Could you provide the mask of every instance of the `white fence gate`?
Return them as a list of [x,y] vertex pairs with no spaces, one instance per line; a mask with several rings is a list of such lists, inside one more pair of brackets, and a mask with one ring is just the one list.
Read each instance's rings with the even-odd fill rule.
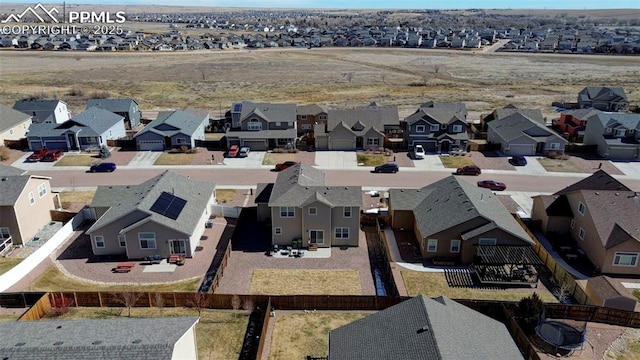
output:
[[211,210],[211,214],[213,215],[231,218],[239,218],[240,214],[242,210],[242,207],[238,206],[230,206],[216,205],[212,205]]

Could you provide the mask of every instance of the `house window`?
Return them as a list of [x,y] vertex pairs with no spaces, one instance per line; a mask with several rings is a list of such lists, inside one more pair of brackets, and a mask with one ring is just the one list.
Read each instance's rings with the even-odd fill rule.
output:
[[104,237],[102,236],[94,236],[95,247],[98,248],[104,248],[105,246]]
[[460,252],[460,248],[461,240],[453,239],[452,238],[450,245],[450,252],[453,253],[458,253]]
[[184,138],[179,137],[181,138],[176,138],[176,142],[178,145],[185,144],[186,144],[186,139]]
[[248,123],[247,129],[250,131],[258,131],[262,130],[262,123],[260,120],[256,119],[251,119]]
[[339,227],[335,228],[335,238],[338,239],[348,239],[349,237],[349,228],[347,227]]
[[438,124],[432,124],[430,127],[430,131],[435,132],[439,131],[440,127]]
[[579,230],[578,236],[580,240],[584,240],[585,234],[585,230],[581,227]]
[[28,197],[30,205],[33,205],[35,203],[35,199],[33,193],[34,192],[29,192]]
[[274,230],[274,234],[277,235],[282,235],[282,228],[280,227],[275,227]]
[[584,216],[585,214],[586,209],[586,205],[581,202],[579,202],[578,209],[577,209],[580,214]]
[[276,123],[276,127],[280,127],[281,126],[281,122],[279,121],[277,122]]
[[123,248],[127,247],[126,246],[126,235],[124,234],[119,234],[118,237],[119,246]]
[[427,130],[426,129],[425,125],[416,125],[416,132],[419,133],[423,133]]
[[618,137],[624,137],[626,134],[626,129],[617,129],[615,133],[615,136]]
[[290,218],[295,217],[295,207],[280,207],[280,217],[285,218]]
[[485,246],[495,246],[497,242],[498,241],[494,238],[480,238],[478,244],[478,245]]
[[143,249],[156,249],[156,242],[155,233],[153,232],[140,232],[139,235],[140,248]]
[[345,207],[343,211],[343,217],[346,218],[351,218],[352,214],[351,208],[349,207]]
[[289,128],[293,128],[294,126],[294,122],[289,122],[287,123]]
[[46,185],[43,183],[39,185],[38,188],[39,197],[41,198],[47,194],[47,192]]
[[378,146],[380,145],[379,138],[367,138],[367,145],[370,146]]
[[312,129],[312,125],[310,124],[302,124],[301,127],[303,130],[310,130]]
[[428,239],[427,248],[427,252],[437,252],[437,248],[438,240],[436,239]]
[[319,115],[319,120],[327,120],[327,115]]
[[462,129],[462,125],[453,125],[452,130],[454,133],[458,133],[463,131]]
[[553,150],[555,150],[560,149],[560,144],[556,143],[551,143],[550,145],[550,149]]
[[309,243],[312,244],[323,244],[324,242],[324,231],[322,230],[310,230],[309,233]]
[[616,252],[614,257],[613,266],[625,266],[634,267],[637,265],[638,255],[640,254],[636,253]]
[[307,115],[300,115],[300,119],[303,120],[307,120]]
[[574,227],[575,229],[575,219],[571,219],[570,227],[573,229]]
[[8,239],[10,236],[10,231],[8,227],[0,227],[0,239]]
[[317,213],[317,208],[315,207],[310,207],[308,210],[308,214],[311,215],[316,215]]

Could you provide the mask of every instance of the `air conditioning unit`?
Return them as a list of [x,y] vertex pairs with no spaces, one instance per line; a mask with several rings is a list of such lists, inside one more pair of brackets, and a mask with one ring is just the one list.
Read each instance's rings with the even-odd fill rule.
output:
[[213,220],[207,220],[205,223],[205,227],[208,228],[213,228],[214,223]]

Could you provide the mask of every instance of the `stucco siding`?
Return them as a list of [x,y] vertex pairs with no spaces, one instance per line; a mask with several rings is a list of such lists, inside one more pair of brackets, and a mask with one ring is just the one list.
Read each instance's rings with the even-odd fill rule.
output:
[[198,359],[197,344],[196,336],[195,331],[195,326],[193,326],[175,343],[171,359],[174,360],[186,360],[184,359],[194,360]]
[[[331,217],[332,209],[328,206],[319,202],[314,202],[302,208],[295,210],[300,211],[302,219],[302,231],[300,235],[302,236],[304,246],[308,246],[310,238],[309,233],[312,230],[323,230],[323,243],[317,243],[318,247],[330,247],[332,241],[331,226],[332,222]],[[309,212],[310,208],[316,208],[316,214],[312,216]]]

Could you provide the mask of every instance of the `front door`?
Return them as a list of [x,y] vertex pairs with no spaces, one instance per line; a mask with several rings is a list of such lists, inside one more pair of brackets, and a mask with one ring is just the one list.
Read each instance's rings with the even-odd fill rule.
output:
[[324,244],[324,231],[322,230],[310,230],[310,236],[309,243],[319,245]]
[[67,136],[67,138],[69,146],[69,150],[78,150],[78,147],[76,137],[74,133],[68,133]]
[[170,247],[171,255],[186,255],[186,244],[185,240],[170,240]]
[[362,149],[363,147],[363,137],[359,136],[357,136],[356,139],[356,148],[358,149]]

